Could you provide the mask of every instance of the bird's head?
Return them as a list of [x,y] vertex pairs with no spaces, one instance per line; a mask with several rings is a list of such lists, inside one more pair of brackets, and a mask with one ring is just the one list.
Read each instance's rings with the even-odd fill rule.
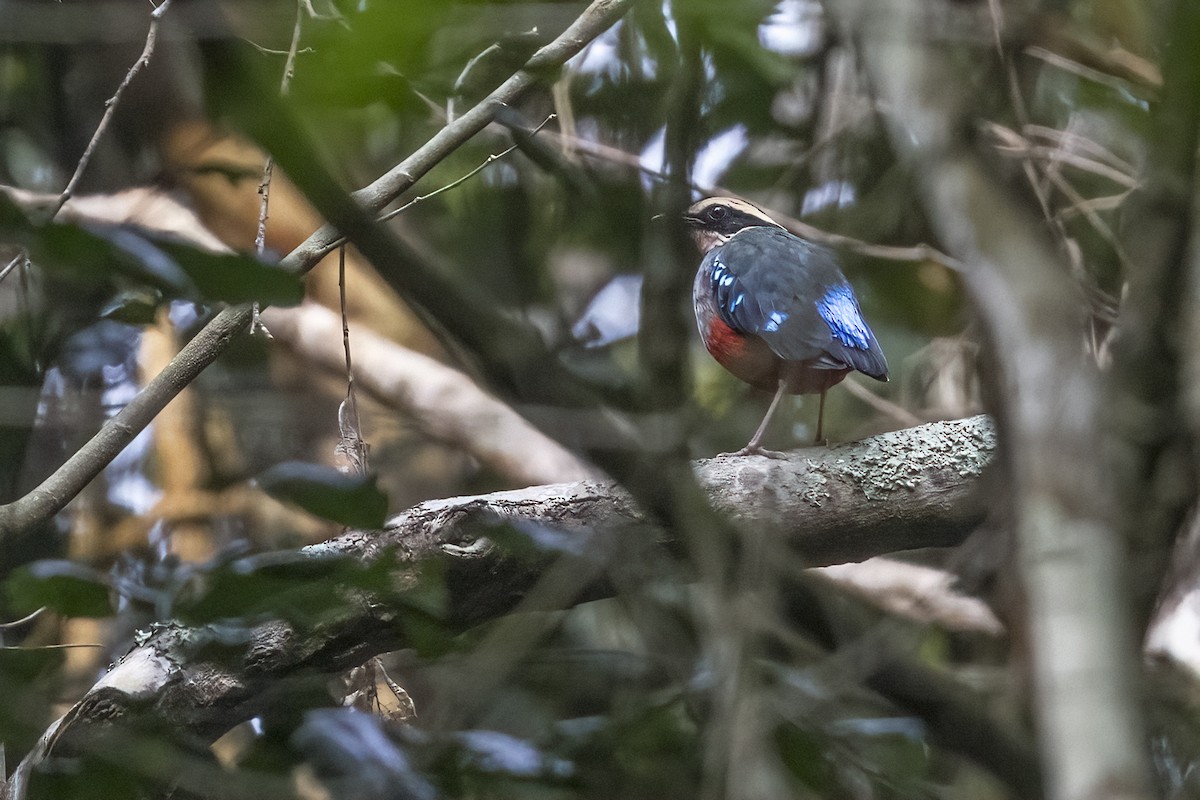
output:
[[755,227],[782,227],[757,206],[743,200],[726,197],[712,197],[700,201],[693,205],[684,213],[683,218],[699,248],[706,253],[713,248],[728,241],[732,236],[745,229]]

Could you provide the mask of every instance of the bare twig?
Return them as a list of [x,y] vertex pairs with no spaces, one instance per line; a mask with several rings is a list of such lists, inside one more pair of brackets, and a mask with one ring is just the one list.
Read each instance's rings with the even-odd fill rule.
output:
[[[1121,264],[1128,270],[1132,266],[1122,244],[1108,225],[1055,166],[1060,161],[1108,179],[1133,191],[1138,187],[1138,181],[1133,177],[1092,159],[1069,152],[1060,146],[1051,148],[1033,145],[1017,132],[994,123],[989,123],[987,128],[1005,144],[996,146],[998,151],[1027,159],[1027,163],[1036,160],[1049,161],[1042,173],[1045,181],[1051,184],[1071,202],[1070,208],[1084,215],[1095,231],[1110,245]],[[1055,225],[1060,235],[1064,240],[1068,238],[1065,229],[1061,226],[1062,214],[1050,214],[1050,222]],[[1048,213],[1048,203],[1039,190],[1039,197],[1043,204],[1043,210]],[[1041,184],[1035,179],[1030,180],[1040,190]],[[1061,142],[1073,141],[1064,137]]]
[[340,436],[336,451],[348,460],[351,471],[360,474],[366,474],[369,470],[369,445],[363,437],[354,374],[350,336],[350,330],[346,305],[347,289],[346,276],[345,245],[339,248],[339,298],[341,329],[344,357],[346,384],[346,396],[338,411]]
[[76,189],[98,145],[108,128],[125,91],[139,72],[148,64],[155,47],[160,22],[162,17],[171,4],[172,0],[164,0],[161,4],[151,12],[149,28],[142,53],[129,70],[113,95],[105,104],[105,111],[100,122],[79,161],[74,173],[52,209],[51,216],[56,216]]
[[76,643],[64,643],[24,646],[26,645],[0,645],[0,651],[41,651],[56,650],[79,649],[102,649],[108,646],[101,643],[90,643],[78,642]]
[[1045,161],[1066,163],[1079,169],[1107,179],[1127,189],[1134,189],[1138,187],[1138,180],[1131,174],[1060,146],[1050,147],[1035,145],[1016,132],[993,123],[988,128],[1006,143],[996,148],[1000,151],[1020,157],[1027,157]]
[[906,426],[920,425],[924,421],[903,407],[884,398],[872,391],[857,380],[852,378],[842,382],[850,394],[866,403],[879,412]]
[[[273,169],[273,160],[269,155],[265,162],[259,189],[261,198],[258,223],[255,240],[255,251],[261,256],[265,249],[265,238],[268,216],[270,187]],[[295,20],[290,43],[280,84],[280,94],[286,96],[294,73],[295,63],[300,39],[305,8],[303,0],[298,0]]]
[[[246,40],[254,48],[265,55],[271,55],[276,56],[283,55],[285,56],[290,54],[291,50],[280,50],[264,47],[252,41]],[[310,47],[306,47],[295,50],[296,54],[310,54],[315,51]]]
[[1031,123],[1024,123],[1021,128],[1026,137],[1032,139],[1045,139],[1059,147],[1088,153],[1095,159],[1105,163],[1127,176],[1134,176],[1137,171],[1134,165],[1093,140],[1074,131],[1058,129]]
[[[377,222],[387,222],[421,203],[461,185],[495,162],[506,157],[516,150],[519,146],[514,144],[500,152],[491,154],[481,163],[460,177],[424,195],[419,195],[395,209],[379,216]],[[323,257],[336,249],[345,245],[347,241],[343,236],[328,244],[326,249],[318,251],[317,255]],[[551,121],[555,118],[555,114],[551,114],[532,131],[531,135],[538,133]]]
[[26,252],[22,251],[15,256],[3,269],[0,269],[0,281],[2,281],[23,261],[27,258]]
[[[1152,63],[1138,60],[1135,65],[1137,69],[1130,73],[1122,74],[1124,65],[1111,60],[1103,66],[1114,69],[1114,73],[1106,72],[1089,66],[1041,46],[1031,46],[1024,49],[1025,54],[1083,78],[1123,91],[1128,88],[1128,82],[1138,82],[1150,88],[1159,88],[1161,84],[1161,76],[1156,73],[1157,68]],[[1109,55],[1093,50],[1088,54],[1097,57],[1101,61]]]
[[15,628],[26,624],[32,621],[47,610],[47,607],[43,606],[21,618],[10,622],[0,623],[0,632],[11,628]]
[[[265,160],[259,188],[260,200],[259,214],[255,239],[255,251],[261,257],[265,250],[266,231],[269,213],[270,190],[273,171],[273,159],[269,154]],[[294,72],[295,62],[299,46],[305,9],[304,0],[297,0],[297,7],[291,39],[280,84],[280,94],[286,97]],[[250,327],[252,333],[267,332],[261,323],[258,303],[253,303],[252,308],[252,316]]]
[[[771,216],[788,230],[800,236],[835,247],[842,247],[868,257],[906,262],[932,261],[956,270],[961,269],[961,263],[926,243],[910,247],[897,247],[870,243],[851,237],[823,230],[776,210],[769,209]],[[627,166],[659,180],[668,179],[661,171],[644,165],[637,156],[611,146],[574,137],[561,133],[549,132],[546,136],[557,137],[563,146],[587,156]],[[692,188],[705,194],[741,197],[738,193],[721,186],[712,187],[693,184]]]
[[[382,222],[390,220],[420,203],[455,188],[468,180],[496,161],[507,156],[516,150],[518,146],[514,144],[500,152],[491,154],[481,163],[467,173],[427,194],[417,196],[407,203],[379,217],[377,221]],[[529,133],[533,135],[538,133],[550,122],[555,119],[556,115],[552,113]]]
[[[512,145],[500,152],[491,154],[481,163],[460,177],[426,194],[417,196],[401,206],[377,217],[377,222],[387,222],[421,203],[461,185],[495,162],[509,155],[517,149],[517,145]],[[328,244],[326,249],[319,251],[317,255],[323,257],[334,250],[347,244],[345,237],[341,237]],[[542,130],[556,115],[551,114],[531,132],[535,134]]]

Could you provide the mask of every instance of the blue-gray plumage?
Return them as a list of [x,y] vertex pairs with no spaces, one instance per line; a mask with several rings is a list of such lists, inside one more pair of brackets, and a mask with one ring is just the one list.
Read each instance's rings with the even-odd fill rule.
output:
[[854,369],[879,380],[887,380],[888,370],[884,354],[863,316],[852,288],[841,272],[834,251],[790,234],[754,205],[729,198],[710,198],[691,207],[685,216],[701,249],[705,251],[694,285],[694,301],[698,325],[707,348],[717,361],[747,383],[777,392],[766,419],[743,452],[764,452],[758,442],[782,394],[820,393],[823,402],[817,430],[821,437],[824,393]]

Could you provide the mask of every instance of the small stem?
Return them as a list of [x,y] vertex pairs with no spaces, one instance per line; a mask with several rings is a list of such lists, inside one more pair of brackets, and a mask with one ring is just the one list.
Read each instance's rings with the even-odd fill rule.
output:
[[[268,155],[264,163],[262,179],[260,183],[259,192],[261,199],[255,241],[255,252],[261,258],[265,251],[266,228],[269,215],[270,190],[273,173],[273,158]],[[295,62],[299,46],[303,18],[306,11],[304,0],[298,0],[295,20],[280,87],[280,96],[286,96],[295,70]],[[251,333],[265,331],[260,319],[260,310],[259,305],[256,301],[252,306]]]
[[173,0],[164,0],[161,4],[151,12],[149,28],[142,53],[128,71],[112,97],[105,104],[105,111],[102,118],[78,163],[74,173],[53,207],[51,217],[56,217],[76,189],[98,145],[108,128],[125,91],[135,77],[148,63],[155,47],[160,20]]

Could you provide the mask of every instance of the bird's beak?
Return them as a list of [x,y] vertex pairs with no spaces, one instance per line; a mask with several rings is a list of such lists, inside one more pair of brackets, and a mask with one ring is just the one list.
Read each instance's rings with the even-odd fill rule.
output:
[[[701,227],[703,223],[701,219],[698,217],[684,213],[681,217],[684,223],[691,227]],[[658,222],[666,219],[668,215],[661,213],[651,217],[651,222]]]

